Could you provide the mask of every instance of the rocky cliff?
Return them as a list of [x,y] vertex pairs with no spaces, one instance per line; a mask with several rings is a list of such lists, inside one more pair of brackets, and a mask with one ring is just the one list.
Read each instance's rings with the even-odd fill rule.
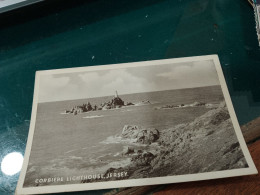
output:
[[122,133],[122,138],[126,138],[131,139],[138,143],[146,144],[148,147],[145,149],[140,149],[135,146],[128,147],[126,151],[123,152],[123,155],[127,155],[131,157],[131,165],[118,169],[118,171],[123,170],[128,172],[128,178],[138,178],[188,174],[224,170],[246,167],[248,166],[246,162],[234,131],[228,111],[224,103],[222,103],[216,108],[211,110],[189,123],[183,124],[167,129],[162,130],[152,129],[147,129],[133,125],[124,127]]

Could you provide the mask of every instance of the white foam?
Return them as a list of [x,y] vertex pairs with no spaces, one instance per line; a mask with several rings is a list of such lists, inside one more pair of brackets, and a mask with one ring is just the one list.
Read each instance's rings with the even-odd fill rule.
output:
[[70,150],[66,152],[65,153],[65,154],[76,151],[77,150],[79,149],[72,149],[74,150]]
[[110,137],[106,137],[108,138],[100,143],[106,144],[110,144],[113,143],[111,144],[120,143],[122,142],[122,138],[118,136],[108,136]]
[[102,115],[95,115],[93,116],[86,116],[82,118],[86,118],[89,119],[96,118],[105,117]]
[[60,114],[66,115],[71,113],[67,113],[64,112],[60,113]]
[[118,152],[114,155],[113,156],[115,157],[120,155],[120,152]]
[[73,156],[69,156],[70,159],[74,159],[81,160],[83,158],[81,157]]
[[120,111],[122,112],[129,112],[133,110],[131,109],[127,109],[125,110]]

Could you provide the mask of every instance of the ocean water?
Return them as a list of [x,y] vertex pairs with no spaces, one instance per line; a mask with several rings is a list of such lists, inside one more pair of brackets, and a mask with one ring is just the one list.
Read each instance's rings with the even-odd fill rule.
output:
[[[135,103],[144,100],[149,100],[152,104],[145,105],[124,107],[119,109],[96,111],[75,115],[71,114],[62,114],[66,109],[70,109],[76,105],[80,105],[89,101],[92,105],[97,104],[111,100],[113,96],[93,98],[89,99],[74,100],[57,102],[43,103],[38,104],[36,123],[32,147],[26,176],[24,186],[35,186],[35,179],[39,178],[58,177],[63,177],[77,175],[99,173],[104,173],[108,168],[112,167],[116,168],[124,166],[130,163],[130,159],[121,155],[122,150],[130,143],[121,142],[118,137],[125,125],[136,125],[146,127],[152,127],[156,128],[160,131],[174,126],[183,123],[189,122],[200,116],[209,110],[209,108],[203,107],[190,107],[175,109],[154,109],[167,104],[173,105],[186,104],[190,104],[196,101],[207,103],[218,103],[223,100],[223,97],[220,86],[212,86],[200,88],[163,91],[123,95],[118,95],[126,102],[131,102]],[[55,185],[52,183],[46,183],[42,185]]]

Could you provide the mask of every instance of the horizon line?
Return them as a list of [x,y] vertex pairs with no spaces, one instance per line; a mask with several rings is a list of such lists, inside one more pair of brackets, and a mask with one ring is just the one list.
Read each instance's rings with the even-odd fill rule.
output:
[[[179,88],[173,89],[162,90],[154,91],[141,92],[131,93],[126,93],[118,95],[118,96],[125,95],[135,94],[142,93],[160,92],[163,91],[177,90],[186,89],[193,89],[207,87],[218,86],[222,86],[219,84],[215,85],[211,85],[196,87]],[[57,102],[70,101],[77,100],[90,99],[95,98],[106,97],[115,96],[113,95],[106,95],[104,96],[88,97],[84,98],[74,99],[61,100],[53,101],[45,101],[41,102],[39,101],[36,103],[48,103]],[[115,91],[117,91],[116,89]]]

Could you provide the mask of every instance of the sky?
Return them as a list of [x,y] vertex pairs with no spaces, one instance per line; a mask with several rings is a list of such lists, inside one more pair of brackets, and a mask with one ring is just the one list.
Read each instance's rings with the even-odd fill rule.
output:
[[108,96],[114,96],[116,89],[119,95],[126,94],[166,90],[201,87],[206,86],[219,85],[219,81],[213,60],[206,60],[208,61],[203,61],[179,63],[174,63],[162,65],[143,66],[133,67],[125,67],[109,70],[102,70],[60,74],[41,75],[40,79],[39,102],[47,102],[68,100]]

